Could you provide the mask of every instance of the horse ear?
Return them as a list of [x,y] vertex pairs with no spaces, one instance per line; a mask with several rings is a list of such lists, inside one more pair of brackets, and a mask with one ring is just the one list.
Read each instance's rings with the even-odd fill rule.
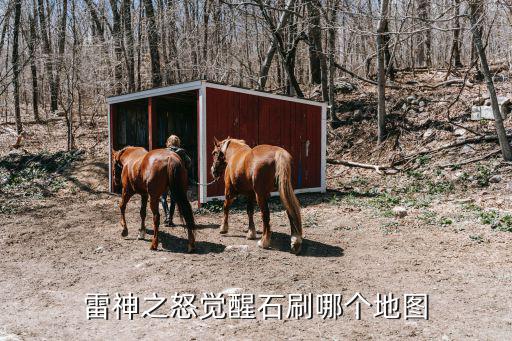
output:
[[219,142],[215,136],[214,137],[214,145],[218,145],[219,143]]

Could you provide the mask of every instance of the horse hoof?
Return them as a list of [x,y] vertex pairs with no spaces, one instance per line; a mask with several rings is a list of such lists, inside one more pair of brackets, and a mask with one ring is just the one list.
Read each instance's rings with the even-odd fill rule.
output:
[[260,239],[257,244],[258,244],[259,247],[264,249],[268,249],[269,247],[269,242],[267,241],[263,241],[263,239]]
[[123,229],[121,234],[123,238],[124,237],[128,236],[128,229],[124,228],[126,229]]
[[302,243],[302,237],[292,236],[291,241],[291,251],[292,253],[297,255],[301,251]]
[[155,251],[157,250],[157,245],[151,244],[150,249],[150,250]]
[[223,228],[218,232],[221,234],[227,234],[228,230],[227,228]]
[[190,246],[189,244],[187,252],[190,253],[194,253],[195,251],[195,246]]
[[256,231],[254,230],[248,230],[246,237],[246,239],[251,240],[257,239],[256,238]]
[[144,240],[145,236],[145,232],[139,232],[138,237],[139,240]]
[[294,255],[298,255],[301,251],[302,247],[302,244],[292,244],[291,247],[291,253],[296,254]]

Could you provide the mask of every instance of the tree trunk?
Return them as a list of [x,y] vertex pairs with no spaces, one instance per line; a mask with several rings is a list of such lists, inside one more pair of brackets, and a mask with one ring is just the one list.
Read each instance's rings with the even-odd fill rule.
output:
[[[431,67],[431,36],[430,23],[428,22],[430,9],[429,0],[418,0],[417,4],[418,16],[422,23],[422,26],[424,30],[419,36],[420,40],[418,48],[419,48],[417,57],[418,65],[423,66]],[[423,25],[427,25],[424,28]]]
[[146,11],[147,23],[147,29],[149,49],[150,51],[151,63],[152,83],[153,87],[157,87],[162,84],[162,80],[160,66],[159,42],[159,38],[154,15],[154,8],[151,0],[143,0],[144,6]]
[[56,64],[55,85],[57,94],[59,94],[60,80],[60,74],[65,48],[66,30],[67,16],[68,0],[62,0],[62,11],[60,24],[58,36],[58,56]]
[[20,101],[19,94],[20,90],[19,77],[20,72],[19,61],[19,36],[21,16],[21,0],[14,0],[14,15],[13,38],[12,58],[11,60],[13,73],[14,103],[15,114],[16,128],[18,136],[22,133],[23,129],[21,118],[20,109]]
[[336,32],[335,27],[337,15],[337,8],[340,0],[335,0],[329,3],[329,8],[327,13],[328,31],[328,47],[327,45],[329,70],[328,75],[328,96],[323,100],[328,99],[329,103],[329,117],[331,124],[335,124],[338,120],[336,115],[335,88],[334,80],[335,76],[336,69],[335,65],[336,37]]
[[381,0],[380,17],[377,30],[377,58],[378,80],[378,143],[382,143],[384,141],[386,132],[386,111],[385,94],[386,76],[385,53],[384,44],[385,46],[385,37],[387,33],[387,20],[389,8],[389,0]]
[[126,51],[126,58],[125,56],[128,81],[128,91],[131,92],[135,91],[135,73],[134,50],[134,40],[131,22],[131,0],[122,0],[122,10],[123,32],[126,39],[125,49]]
[[507,161],[512,161],[512,153],[510,145],[507,138],[502,118],[492,77],[490,72],[486,54],[482,41],[479,20],[480,20],[479,13],[479,7],[483,6],[483,2],[478,0],[469,0],[470,13],[471,31],[472,31],[475,48],[481,63],[481,70],[486,82],[491,101],[497,134],[503,157]]
[[311,0],[307,1],[308,19],[309,56],[310,76],[310,82],[314,84],[321,84],[322,77],[321,76],[321,65],[322,45],[321,38],[320,17],[320,13],[318,8]]
[[26,38],[28,51],[30,55],[30,67],[32,82],[32,107],[33,111],[34,121],[39,123],[41,120],[39,114],[39,110],[38,106],[39,100],[39,94],[37,72],[36,55],[36,51],[35,49],[37,37],[36,30],[36,24],[35,17],[29,13],[28,17],[29,25],[29,29],[26,34]]
[[[264,90],[268,77],[268,75],[272,62],[274,56],[278,46],[278,42],[274,35],[272,37],[271,43],[268,49],[263,62],[260,68],[259,75],[258,86],[260,90]],[[280,19],[276,28],[277,32],[281,32],[282,30],[287,24],[291,14],[291,8],[295,5],[295,0],[288,0],[285,6],[285,10],[281,15]]]
[[112,34],[114,42],[114,53],[116,58],[114,68],[114,92],[117,96],[122,93],[123,76],[122,71],[122,54],[123,54],[121,30],[121,19],[120,14],[117,3],[118,0],[110,0],[113,21],[112,30]]
[[453,65],[458,68],[462,67],[463,65],[461,61],[460,47],[461,45],[460,36],[461,30],[459,14],[460,16],[460,0],[454,0],[455,4],[454,5],[455,19],[453,35]]
[[[302,91],[296,78],[294,73],[293,64],[289,58],[288,54],[285,50],[285,46],[282,35],[280,33],[265,9],[265,5],[262,0],[256,0],[259,6],[262,14],[264,18],[272,33],[273,37],[277,42],[277,50],[280,55],[285,67],[285,71],[288,77],[288,80],[298,97],[303,98],[304,96]],[[295,0],[289,0],[286,6],[287,12],[295,8]]]
[[44,4],[43,0],[38,0],[38,12],[40,24],[40,28],[43,45],[43,52],[45,55],[45,61],[46,71],[49,83],[50,89],[50,103],[51,111],[54,112],[58,109],[58,92],[53,71],[53,61],[52,50],[49,36],[48,35],[48,30]]

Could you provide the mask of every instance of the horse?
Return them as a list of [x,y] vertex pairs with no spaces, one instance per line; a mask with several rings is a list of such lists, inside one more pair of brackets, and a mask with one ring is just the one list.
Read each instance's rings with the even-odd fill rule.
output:
[[164,149],[156,149],[148,152],[145,148],[128,146],[118,151],[113,151],[114,175],[114,188],[122,187],[122,194],[119,206],[121,213],[122,236],[127,237],[128,231],[125,216],[126,206],[131,197],[136,194],[141,195],[142,201],[140,210],[141,224],[138,235],[138,239],[145,239],[145,222],[148,198],[153,216],[153,227],[154,231],[150,250],[156,250],[158,246],[158,233],[160,220],[159,207],[159,200],[163,193],[169,189],[177,204],[180,214],[186,223],[188,238],[188,252],[193,252],[195,245],[194,231],[196,226],[191,206],[188,200],[186,193],[188,183],[187,172],[181,158],[174,152]]
[[303,236],[300,207],[291,183],[291,174],[292,156],[283,148],[270,145],[259,145],[253,148],[248,146],[244,140],[229,138],[219,141],[214,137],[213,161],[211,172],[214,179],[218,179],[224,174],[225,190],[225,200],[223,206],[224,219],[219,233],[224,234],[228,232],[229,226],[228,222],[229,208],[238,195],[244,195],[248,197],[247,212],[249,219],[249,226],[246,239],[256,239],[256,233],[253,217],[254,211],[254,201],[256,200],[262,214],[263,226],[263,236],[258,242],[258,246],[262,248],[269,248],[271,235],[270,224],[270,213],[268,205],[268,200],[277,182],[281,201],[285,208],[291,226],[291,251],[296,254],[300,253]]

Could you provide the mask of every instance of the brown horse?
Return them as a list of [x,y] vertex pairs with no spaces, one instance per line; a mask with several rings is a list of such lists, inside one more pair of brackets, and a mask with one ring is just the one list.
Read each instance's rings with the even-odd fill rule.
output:
[[158,246],[158,232],[160,220],[159,207],[159,199],[166,190],[170,189],[171,195],[176,201],[180,214],[185,219],[188,235],[188,251],[193,252],[195,245],[195,239],[194,234],[195,224],[192,209],[186,194],[188,181],[187,172],[180,157],[172,151],[164,149],[158,149],[147,152],[143,147],[133,147],[129,146],[113,153],[114,173],[114,187],[122,186],[122,195],[120,204],[122,233],[123,238],[128,235],[125,213],[127,203],[134,194],[140,194],[142,199],[140,212],[141,222],[138,238],[143,240],[145,236],[145,221],[148,198],[153,216],[153,225],[154,231],[150,250],[156,250]]
[[268,205],[268,200],[277,180],[280,197],[289,218],[291,229],[291,251],[296,254],[300,252],[303,235],[299,202],[295,196],[291,182],[291,172],[292,156],[284,149],[276,146],[266,145],[260,145],[251,149],[243,140],[228,138],[219,142],[216,138],[213,153],[213,164],[211,170],[213,177],[219,179],[224,172],[225,189],[224,218],[220,233],[224,234],[228,232],[228,220],[229,208],[238,194],[246,195],[248,199],[247,210],[249,221],[249,228],[246,239],[255,239],[256,233],[253,219],[255,199],[262,213],[263,227],[263,235],[258,245],[263,248],[269,248],[271,234],[270,225],[270,213]]

